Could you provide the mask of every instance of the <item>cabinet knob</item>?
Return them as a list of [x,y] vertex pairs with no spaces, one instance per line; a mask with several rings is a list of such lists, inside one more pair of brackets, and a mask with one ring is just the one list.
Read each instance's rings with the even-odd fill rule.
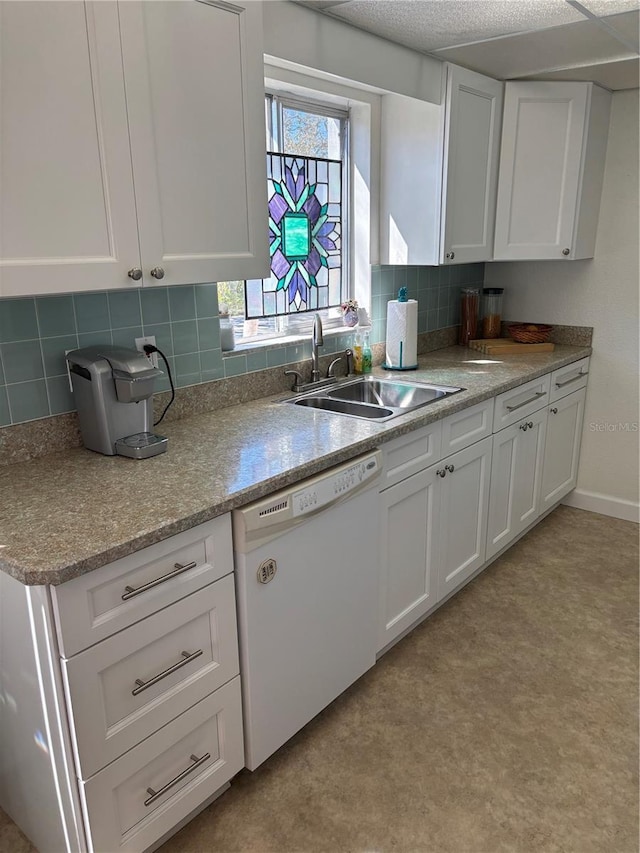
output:
[[550,411],[552,414],[556,414],[558,413],[558,409],[556,407],[552,407],[550,410]]
[[450,252],[446,253],[446,259],[448,259],[453,260],[455,257],[455,252],[451,251],[453,252]]
[[455,469],[455,466],[453,465],[445,465],[445,471],[449,471],[449,472],[453,473]]
[[133,268],[128,271],[127,275],[135,281],[139,281],[142,277],[142,270],[139,268]]
[[530,421],[529,420],[528,425],[529,429],[533,429],[534,427],[534,423]]
[[439,469],[436,471],[436,475],[442,478],[444,478],[446,475],[446,470]]
[[570,250],[569,248],[565,248],[561,251],[564,256],[568,256],[570,254]]
[[527,431],[528,427],[528,425],[526,422],[521,424],[519,428],[523,431]]
[[151,276],[158,280],[163,279],[165,274],[164,269],[160,267],[154,267],[150,272]]

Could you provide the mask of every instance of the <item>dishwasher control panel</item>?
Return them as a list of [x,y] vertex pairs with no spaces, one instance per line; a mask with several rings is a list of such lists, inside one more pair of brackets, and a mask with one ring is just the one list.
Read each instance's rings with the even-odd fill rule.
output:
[[354,491],[379,473],[380,467],[378,455],[372,455],[363,458],[354,463],[325,474],[306,483],[304,487],[294,492],[291,496],[293,517],[297,517],[317,510]]

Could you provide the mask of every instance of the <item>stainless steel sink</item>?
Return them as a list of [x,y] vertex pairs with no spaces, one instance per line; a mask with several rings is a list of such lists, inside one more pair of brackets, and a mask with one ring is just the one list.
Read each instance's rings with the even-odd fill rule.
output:
[[342,381],[285,401],[300,406],[328,411],[353,417],[379,421],[384,421],[415,410],[428,404],[452,395],[464,389],[455,387],[396,380],[383,380],[369,376]]

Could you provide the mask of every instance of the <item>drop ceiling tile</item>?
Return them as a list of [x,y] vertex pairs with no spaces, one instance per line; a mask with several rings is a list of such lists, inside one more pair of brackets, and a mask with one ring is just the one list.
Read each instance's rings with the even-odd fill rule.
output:
[[474,0],[367,0],[352,0],[327,10],[331,15],[373,33],[421,51],[431,51],[444,47],[464,44],[507,34],[548,28],[576,21],[584,21],[583,15],[564,0]]
[[624,47],[604,29],[595,22],[583,20],[582,22],[554,28],[539,32],[516,35],[468,45],[440,50],[434,54],[439,58],[451,61],[500,79],[512,79],[565,68],[634,58],[635,54]]
[[605,63],[598,65],[588,65],[583,67],[566,69],[550,72],[537,74],[525,79],[548,80],[577,81],[592,81],[613,91],[638,88],[640,84],[640,59],[628,59],[619,62]]

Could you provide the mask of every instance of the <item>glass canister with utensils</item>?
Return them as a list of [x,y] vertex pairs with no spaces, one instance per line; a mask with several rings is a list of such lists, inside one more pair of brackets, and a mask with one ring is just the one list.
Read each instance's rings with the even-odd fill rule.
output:
[[478,319],[479,307],[479,288],[463,288],[461,291],[459,344],[463,346],[467,346],[469,341],[477,338]]
[[500,338],[501,328],[502,303],[504,288],[483,288],[483,304],[482,339]]

